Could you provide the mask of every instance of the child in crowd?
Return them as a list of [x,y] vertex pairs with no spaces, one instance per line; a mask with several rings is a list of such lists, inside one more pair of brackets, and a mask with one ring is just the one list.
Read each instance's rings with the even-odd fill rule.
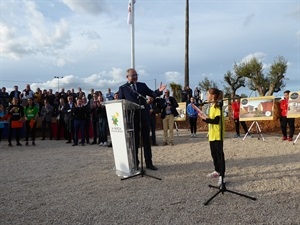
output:
[[187,112],[189,120],[191,135],[191,137],[196,137],[197,127],[197,120],[198,114],[197,110],[193,108],[194,103],[195,105],[195,101],[194,97],[191,97],[190,100],[190,102],[187,107]]

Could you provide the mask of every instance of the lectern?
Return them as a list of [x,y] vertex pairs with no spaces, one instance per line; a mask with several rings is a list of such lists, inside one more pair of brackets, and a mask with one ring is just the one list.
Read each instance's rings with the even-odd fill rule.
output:
[[137,169],[136,154],[135,148],[134,121],[134,115],[136,110],[140,110],[140,106],[133,102],[124,99],[120,100],[113,100],[104,102],[106,108],[109,127],[113,150],[115,164],[116,174],[123,177],[127,177],[140,173]]

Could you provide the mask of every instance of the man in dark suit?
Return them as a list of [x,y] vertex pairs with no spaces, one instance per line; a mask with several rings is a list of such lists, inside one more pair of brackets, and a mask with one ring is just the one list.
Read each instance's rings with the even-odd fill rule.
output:
[[157,106],[156,102],[152,97],[148,97],[147,106],[149,107],[150,113],[150,122],[151,138],[151,142],[152,146],[158,146],[157,142],[156,141],[156,113],[157,115],[160,111],[160,110]]
[[18,99],[19,100],[20,100],[20,96],[21,92],[18,90],[18,86],[14,86],[14,91],[11,91],[9,97],[11,102],[14,97]]
[[139,113],[141,113],[141,133],[144,150],[144,155],[145,159],[146,167],[151,170],[157,170],[157,167],[154,166],[152,162],[152,153],[150,141],[149,136],[150,138],[150,116],[149,107],[147,107],[146,96],[150,96],[154,98],[161,95],[166,86],[161,84],[160,85],[159,89],[154,91],[149,88],[146,84],[138,81],[138,75],[135,69],[131,68],[127,70],[127,83],[119,87],[118,95],[118,99],[125,99],[133,102],[137,104],[141,104],[145,108],[140,111],[137,111],[134,116],[134,123],[136,155],[137,164],[139,164],[138,157],[138,147],[140,146],[139,141],[140,139],[139,134],[140,136],[139,117],[140,119]]

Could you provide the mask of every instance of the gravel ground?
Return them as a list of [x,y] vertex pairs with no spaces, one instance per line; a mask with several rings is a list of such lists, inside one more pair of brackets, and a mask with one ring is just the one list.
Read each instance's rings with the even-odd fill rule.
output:
[[[161,146],[153,147],[153,160],[159,171],[148,171],[145,173],[163,179],[158,180],[148,176],[137,176],[123,181],[115,174],[112,148],[90,145],[73,147],[63,141],[36,141],[37,146],[22,147],[16,146],[9,148],[6,141],[1,143],[0,156],[0,224],[86,224],[230,224],[300,224],[300,140],[294,144],[290,142],[282,141],[279,135],[273,134],[264,135],[266,141],[248,137],[244,140],[232,138],[233,134],[227,133],[224,144],[227,172],[227,189],[255,197],[256,201],[227,192],[222,193],[217,196],[205,207],[204,203],[219,190],[207,186],[211,184],[216,185],[217,179],[207,179],[205,175],[213,170],[208,142],[205,133],[198,134],[197,138],[191,138],[187,130],[179,130],[174,146]],[[158,143],[162,144],[162,132],[158,130]]]

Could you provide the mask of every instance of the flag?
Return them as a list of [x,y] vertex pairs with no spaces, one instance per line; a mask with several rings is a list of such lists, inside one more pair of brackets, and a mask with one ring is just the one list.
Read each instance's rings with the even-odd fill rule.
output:
[[[128,24],[132,24],[133,14],[131,7],[131,0],[129,0],[128,7],[128,15],[127,22]],[[133,4],[135,4],[136,0],[132,0]]]

